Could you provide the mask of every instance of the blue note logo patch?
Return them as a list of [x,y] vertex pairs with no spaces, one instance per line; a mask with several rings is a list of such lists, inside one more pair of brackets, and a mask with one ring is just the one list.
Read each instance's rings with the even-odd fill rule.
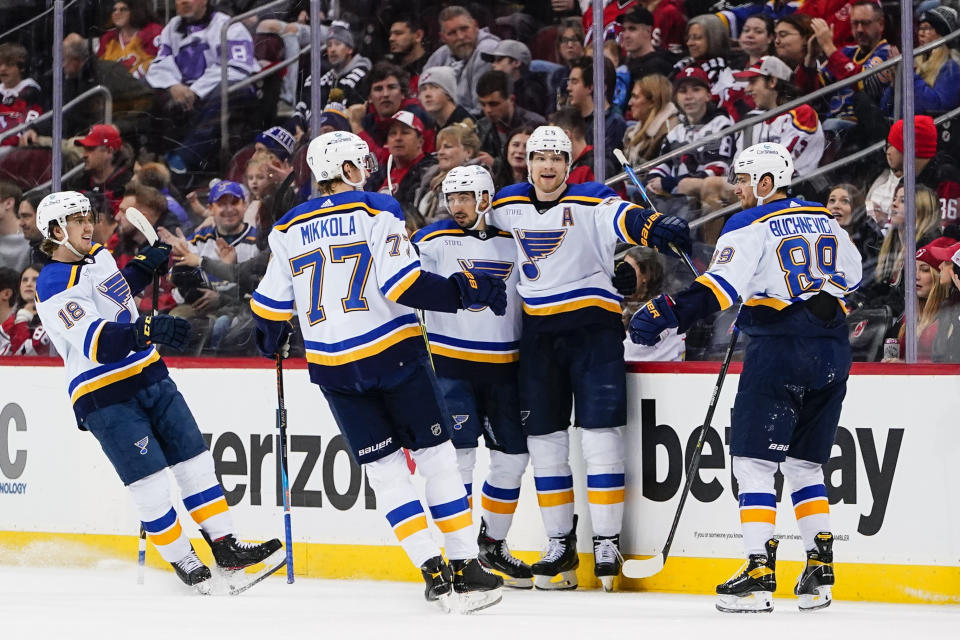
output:
[[540,271],[536,262],[553,254],[558,250],[566,235],[568,229],[552,230],[530,230],[514,229],[514,235],[528,261],[521,265],[522,274],[529,280],[537,280],[540,276]]
[[105,297],[120,307],[115,319],[116,322],[120,322],[129,323],[133,319],[127,305],[131,299],[131,291],[129,285],[121,273],[118,271],[112,275],[97,286],[97,290]]
[[140,455],[147,455],[147,447],[149,443],[149,437],[147,436],[138,441],[133,444],[140,449]]
[[454,430],[461,430],[464,424],[469,420],[470,416],[469,414],[453,414],[452,417],[454,421]]

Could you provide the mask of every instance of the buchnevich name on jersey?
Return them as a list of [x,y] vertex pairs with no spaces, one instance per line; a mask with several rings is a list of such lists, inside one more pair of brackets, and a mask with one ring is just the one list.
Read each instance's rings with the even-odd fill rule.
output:
[[329,237],[335,237],[352,236],[356,235],[356,226],[354,218],[352,216],[345,219],[342,217],[334,217],[324,218],[300,225],[301,243],[305,245],[313,243]]
[[451,219],[436,222],[416,232],[412,240],[419,251],[423,269],[447,277],[459,271],[479,272],[505,280],[508,300],[505,316],[497,317],[486,307],[463,309],[454,314],[429,311],[424,312],[430,349],[437,375],[450,378],[502,380],[507,368],[515,367],[519,359],[519,340],[521,325],[521,304],[516,288],[520,276],[516,267],[516,250],[510,233],[491,227],[483,231],[464,230]]
[[820,216],[815,217],[807,216],[799,216],[774,219],[769,222],[770,232],[777,237],[788,236],[806,233],[807,234],[830,234],[834,232],[828,221]]

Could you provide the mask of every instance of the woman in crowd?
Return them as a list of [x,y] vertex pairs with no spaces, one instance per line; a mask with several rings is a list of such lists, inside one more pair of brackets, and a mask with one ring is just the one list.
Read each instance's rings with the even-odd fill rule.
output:
[[527,180],[526,144],[527,140],[533,132],[533,127],[521,127],[509,132],[503,155],[495,160],[493,175],[495,184],[498,189]]
[[748,57],[741,68],[747,68],[756,62],[762,57],[774,53],[774,22],[770,17],[760,14],[756,14],[749,17],[745,22],[738,39],[739,47]]
[[46,356],[51,355],[50,341],[41,324],[36,308],[36,282],[43,264],[31,264],[20,273],[18,310],[9,316],[0,327],[0,342],[5,346],[0,355],[29,356]]
[[[932,362],[934,342],[938,332],[939,317],[942,305],[949,295],[952,285],[943,283],[939,271],[939,261],[934,258],[927,247],[923,247],[917,251],[915,292],[917,320],[916,324],[917,344],[917,360],[921,362]],[[901,316],[893,332],[900,345],[900,359],[885,358],[883,362],[899,361],[905,358],[905,335],[906,325],[905,318]]]
[[808,55],[809,51],[808,42],[813,35],[813,30],[811,25],[812,19],[808,14],[795,13],[777,20],[774,30],[774,48],[776,56],[786,63],[794,71],[793,82],[804,94],[817,89],[817,71],[815,58]]
[[[654,248],[634,246],[625,253],[624,260],[633,267],[636,273],[637,282],[634,294],[625,297],[621,303],[624,326],[628,327],[631,319],[638,309],[648,301],[664,292],[664,259]],[[651,347],[633,343],[627,336],[624,341],[624,357],[626,361],[682,361],[685,353],[685,336],[677,333],[676,329],[669,329],[663,333],[660,342]]]
[[629,102],[630,112],[637,123],[628,129],[624,138],[624,151],[631,164],[635,166],[656,157],[661,147],[663,140],[669,131],[678,124],[677,109],[672,100],[672,85],[666,77],[658,74],[653,74],[642,77],[634,83]]
[[694,17],[688,22],[686,43],[689,55],[677,62],[673,69],[676,74],[691,66],[701,68],[708,76],[711,93],[735,121],[743,117],[751,108],[742,87],[733,77],[733,68],[742,68],[742,58],[739,54],[732,58],[728,29],[716,14],[705,14]]
[[552,97],[558,106],[566,101],[566,88],[571,68],[575,61],[583,57],[586,52],[584,46],[585,35],[581,20],[575,17],[569,17],[562,20],[557,30],[557,57],[562,67],[553,72],[550,83],[551,87],[557,87],[558,95]]
[[256,226],[263,200],[275,191],[277,185],[270,177],[270,159],[261,152],[257,152],[249,160],[245,169],[245,184],[250,195],[249,201],[243,221]]
[[826,205],[839,224],[848,234],[860,253],[863,265],[863,282],[872,281],[879,253],[884,240],[883,235],[873,219],[867,216],[863,192],[852,184],[842,183],[834,186],[830,189]]
[[472,127],[459,123],[442,129],[437,135],[436,145],[437,164],[425,173],[419,190],[421,194],[417,205],[417,209],[422,219],[417,221],[417,227],[421,228],[438,220],[451,217],[445,206],[442,190],[442,183],[448,172],[455,167],[482,163],[478,156],[480,142],[475,131]]
[[162,28],[147,6],[146,0],[120,0],[113,3],[111,18],[112,28],[101,37],[98,54],[101,59],[119,62],[126,66],[132,75],[137,78],[143,78],[150,64],[157,54],[158,50],[156,44]]

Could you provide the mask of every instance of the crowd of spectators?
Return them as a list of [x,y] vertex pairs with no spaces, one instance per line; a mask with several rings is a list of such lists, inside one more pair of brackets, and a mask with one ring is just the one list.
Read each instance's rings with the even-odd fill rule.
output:
[[[323,17],[313,51],[322,55],[318,105],[311,98],[309,2],[293,0],[238,22],[231,17],[262,4],[241,0],[120,0],[106,3],[78,0],[61,46],[65,103],[98,86],[107,87],[57,115],[63,122],[64,188],[87,192],[98,214],[96,237],[123,265],[145,241],[123,214],[136,206],[174,248],[172,270],[160,281],[159,309],[189,319],[196,329],[193,354],[236,355],[253,353],[247,300],[270,259],[266,237],[273,222],[312,194],[304,152],[310,138],[330,130],[354,131],[367,142],[379,163],[364,189],[390,193],[402,204],[409,232],[449,216],[439,187],[449,169],[471,163],[487,167],[499,188],[526,179],[525,141],[535,127],[549,122],[563,128],[573,143],[569,183],[596,180],[593,119],[603,116],[606,178],[620,171],[611,151],[619,147],[641,172],[657,208],[697,223],[697,259],[705,266],[734,197],[726,175],[738,151],[760,141],[780,142],[792,152],[797,170],[794,194],[825,203],[857,245],[864,260],[864,285],[849,299],[851,336],[859,359],[878,360],[884,338],[903,340],[905,299],[905,233],[913,233],[917,244],[918,335],[923,360],[960,361],[960,286],[949,251],[960,248],[960,152],[951,135],[952,117],[939,125],[933,120],[960,107],[960,38],[914,57],[916,148],[905,151],[896,67],[807,100],[801,98],[900,55],[899,3],[868,0],[623,0],[605,3],[603,60],[593,60],[590,0],[559,0],[507,3],[359,0]],[[36,205],[49,190],[53,69],[41,37],[25,28],[9,30],[0,40],[0,354],[48,354],[50,348],[33,309],[31,285],[45,260],[35,224]],[[677,261],[635,248],[625,253],[642,286],[624,302],[625,310],[684,284]],[[648,352],[633,349],[630,359],[705,359],[734,318],[727,313]],[[954,0],[915,2],[916,44],[925,45],[960,29]],[[905,160],[916,163],[916,229],[905,229],[902,178]],[[817,169],[880,142],[885,148],[824,174]],[[622,195],[641,202],[633,184],[612,185]],[[222,56],[227,61],[228,103],[222,106]],[[734,133],[724,130],[756,115],[761,120]],[[702,145],[668,159],[663,154],[702,140]],[[593,87],[595,65],[603,65],[603,87]],[[279,64],[280,70],[252,82],[249,78]],[[138,304],[143,312],[151,309],[150,289]],[[319,110],[319,131],[311,131],[313,110]]]

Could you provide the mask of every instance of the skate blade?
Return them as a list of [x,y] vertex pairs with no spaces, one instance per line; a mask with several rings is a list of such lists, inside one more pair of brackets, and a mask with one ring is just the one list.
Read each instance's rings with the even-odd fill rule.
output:
[[445,614],[451,613],[453,609],[454,594],[452,592],[441,596],[436,600],[432,601],[428,601],[428,604],[439,609],[439,610]]
[[599,578],[603,591],[608,593],[614,591],[614,576],[601,576],[597,578]]
[[773,612],[773,600],[771,592],[759,591],[742,596],[718,594],[718,600],[716,605],[718,611],[730,613],[752,613]]
[[264,568],[254,573],[247,573],[243,570],[233,571],[221,571],[227,583],[229,591],[229,595],[238,595],[249,589],[265,579],[286,565],[286,549],[280,548],[269,556],[262,562]]
[[578,581],[575,569],[558,574],[557,576],[539,575],[534,575],[534,587],[539,590],[569,590],[576,589],[578,585]]
[[534,585],[534,580],[532,577],[528,578],[521,578],[511,577],[506,574],[498,572],[494,572],[503,578],[504,586],[516,589],[532,589]]
[[487,608],[499,603],[502,599],[502,588],[497,588],[489,591],[472,591],[456,594],[458,597],[453,600],[451,604],[451,611],[462,614],[471,614]]
[[202,581],[204,582],[193,585],[192,588],[200,595],[208,596],[214,594],[214,589],[213,578]]
[[828,607],[832,601],[832,591],[830,586],[823,586],[815,588],[815,594],[798,594],[798,606],[801,611],[812,611],[822,609]]

